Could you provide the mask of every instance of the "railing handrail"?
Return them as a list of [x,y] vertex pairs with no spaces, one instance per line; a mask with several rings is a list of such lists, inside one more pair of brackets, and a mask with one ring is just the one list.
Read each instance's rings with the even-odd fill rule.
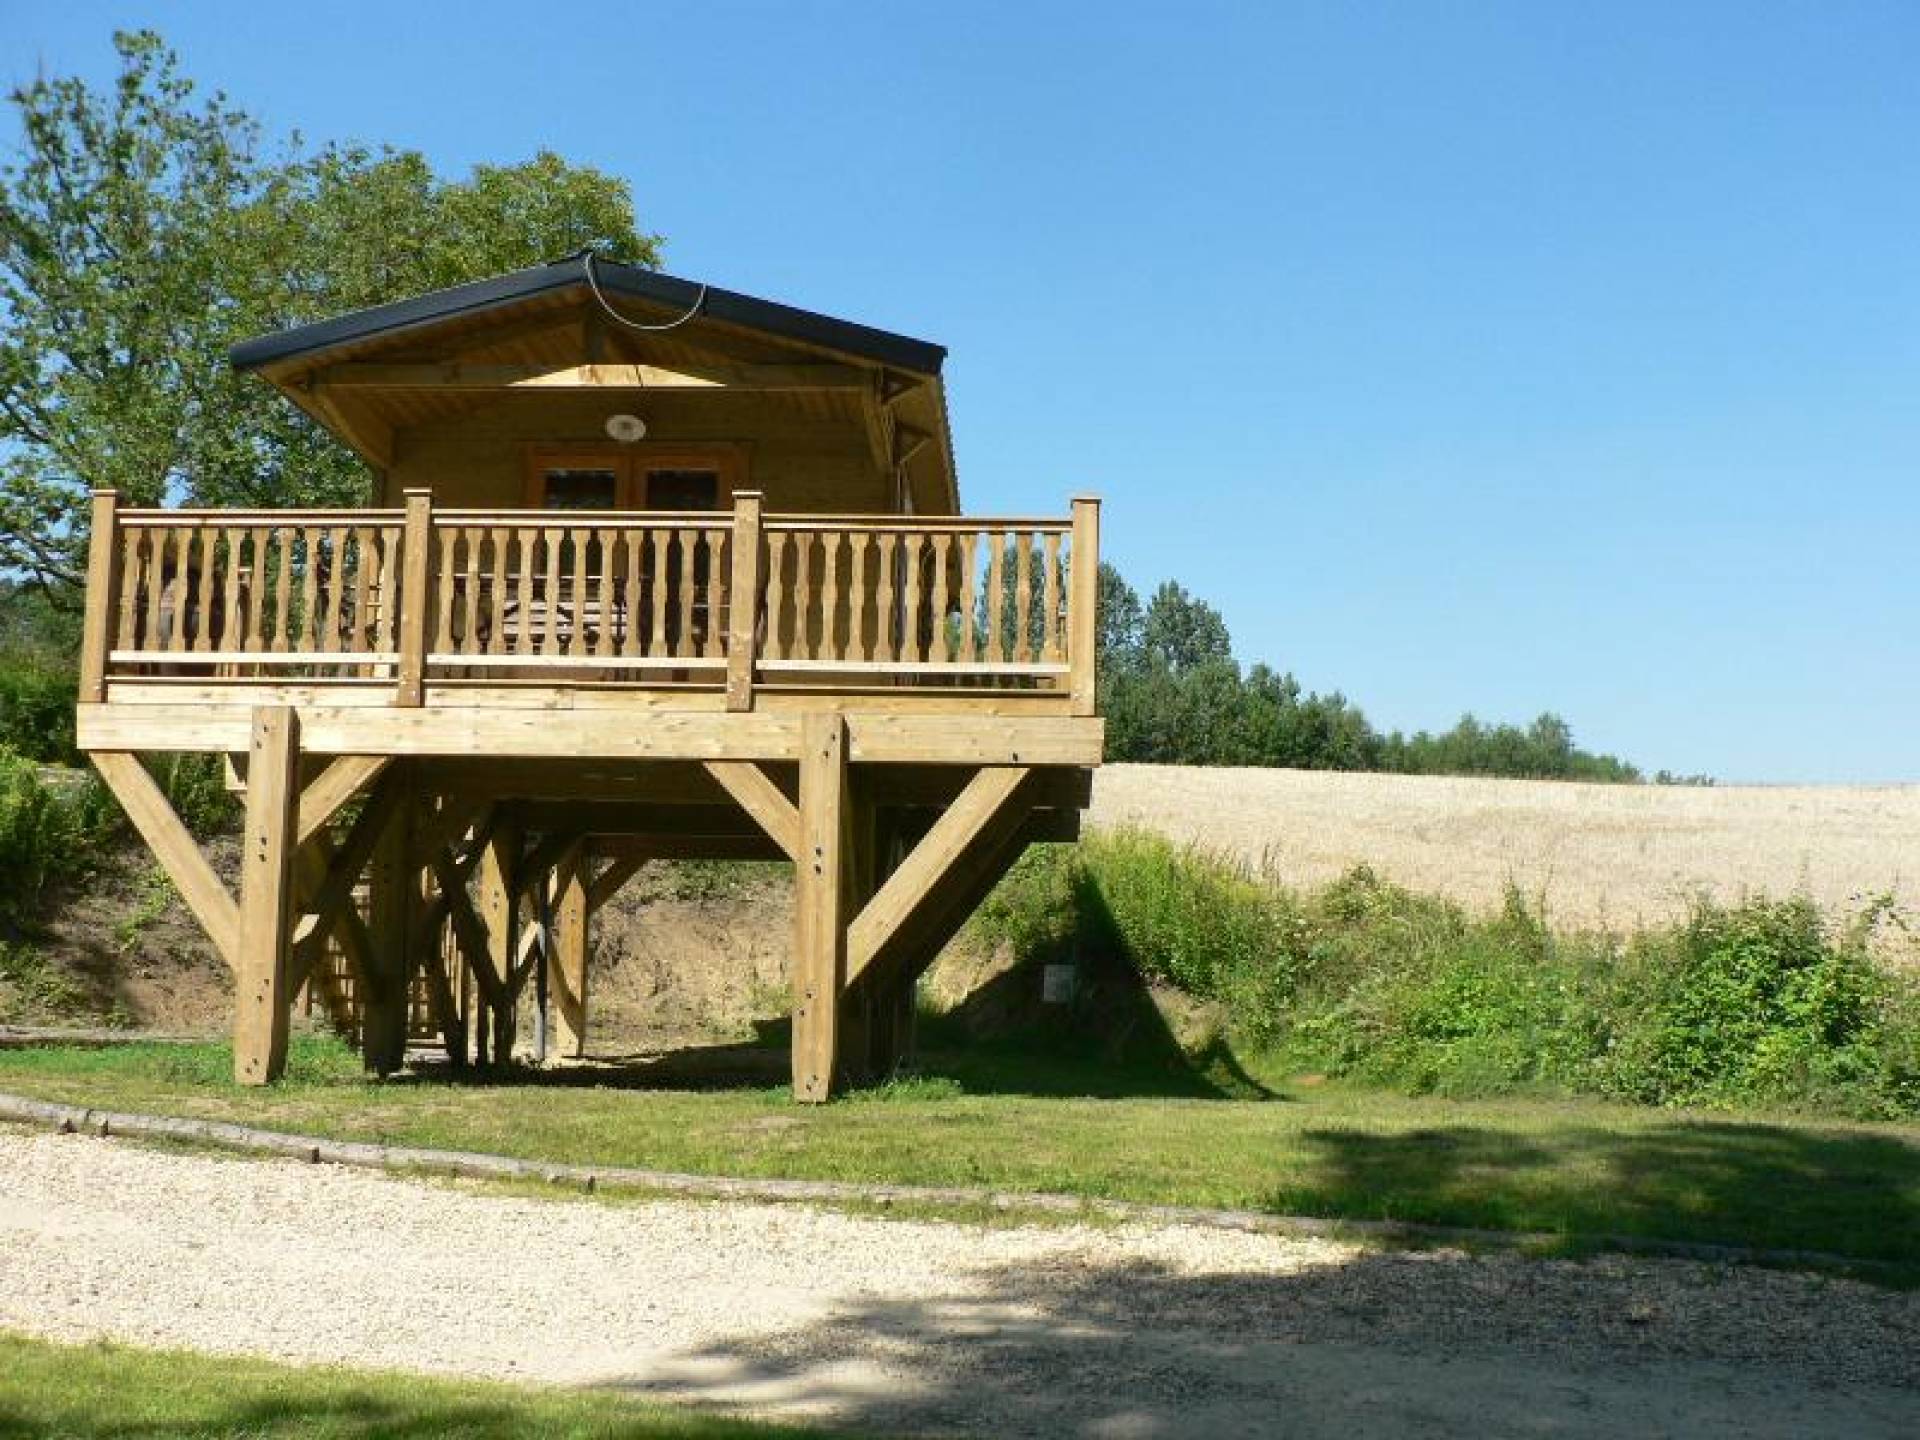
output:
[[[994,530],[1069,531],[1072,523],[1068,516],[822,514],[815,512],[765,512],[761,520],[767,528],[798,529],[929,531],[936,530]],[[404,523],[404,507],[299,507],[295,508],[143,507],[118,506],[115,514],[122,525],[182,524],[206,520],[238,526],[282,523],[349,524]],[[649,520],[675,524],[695,523],[718,527],[732,525],[732,510],[671,511],[646,509],[584,510],[553,510],[525,507],[446,507],[435,505],[431,512],[437,521],[472,523],[483,520],[528,524],[592,524]]]
[[[444,665],[724,669],[728,709],[751,709],[758,676],[831,671],[922,676],[1052,679],[1074,714],[1094,714],[1099,501],[1077,495],[1067,517],[765,514],[760,492],[738,491],[728,511],[555,511],[516,507],[436,507],[430,491],[415,489],[402,508],[125,508],[110,490],[95,494],[80,681],[82,700],[100,701],[115,663],[387,665],[399,706],[423,704],[428,671]],[[679,625],[696,613],[704,640],[659,651],[662,594],[634,562],[604,571],[576,564],[540,577],[531,593],[504,558],[533,531],[632,532],[681,532],[646,547],[663,568],[659,585],[704,587],[678,602]],[[561,621],[543,612],[544,639],[528,640],[498,616],[477,632],[473,621],[504,578],[541,604],[571,610]],[[641,645],[636,597],[650,595],[654,616],[652,642]],[[574,537],[566,545],[578,556],[601,554],[599,541]],[[468,570],[437,574],[464,540]],[[645,541],[627,540],[620,549],[638,558]],[[278,607],[267,634],[268,591]]]
[[232,509],[147,507],[133,508],[121,507],[117,511],[118,523],[128,528],[180,525],[217,524],[233,528],[295,524],[315,524],[347,526],[394,525],[404,523],[404,509],[370,508]]
[[764,528],[786,532],[888,533],[904,534],[950,532],[959,534],[1002,531],[1036,534],[1069,534],[1073,525],[1070,517],[932,516],[847,517],[806,514],[784,514],[765,516]]
[[432,512],[435,525],[462,526],[518,526],[524,528],[599,528],[622,529],[651,527],[724,529],[732,527],[732,511],[579,510],[446,508],[435,507]]

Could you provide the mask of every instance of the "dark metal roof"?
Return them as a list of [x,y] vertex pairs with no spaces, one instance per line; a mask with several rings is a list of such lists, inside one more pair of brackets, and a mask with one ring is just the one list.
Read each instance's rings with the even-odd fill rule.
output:
[[[585,285],[584,265],[579,255],[259,337],[233,346],[229,359],[237,369],[248,370],[342,345],[511,304],[541,294]],[[919,374],[938,376],[947,351],[939,345],[708,285],[700,313],[704,317],[831,350]],[[702,296],[702,284],[616,262],[596,258],[593,273],[602,290],[685,311]]]

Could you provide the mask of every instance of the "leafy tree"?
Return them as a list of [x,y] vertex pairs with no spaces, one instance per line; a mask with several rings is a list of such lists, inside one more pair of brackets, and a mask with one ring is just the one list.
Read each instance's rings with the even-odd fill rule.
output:
[[1581,750],[1565,720],[1549,711],[1526,726],[1484,724],[1469,714],[1443,734],[1383,734],[1342,693],[1306,693],[1295,677],[1258,663],[1242,674],[1232,656],[1226,626],[1217,612],[1173,581],[1160,585],[1143,613],[1136,594],[1118,572],[1104,566],[1099,591],[1103,713],[1106,717],[1108,759],[1140,762],[1493,775],[1609,781],[1639,781],[1639,771],[1619,758]]
[[1143,649],[1149,661],[1163,665],[1178,676],[1207,663],[1231,659],[1231,645],[1227,626],[1219,612],[1195,597],[1175,581],[1165,581],[1158,587],[1146,608],[1142,626]]
[[1138,594],[1111,563],[1103,562],[1099,566],[1096,606],[1097,655],[1100,671],[1103,675],[1136,668],[1142,659],[1144,614]]
[[70,605],[84,564],[86,491],[112,485],[131,503],[286,505],[349,503],[364,497],[370,479],[356,458],[257,380],[234,374],[225,360],[230,345],[252,335],[560,256],[588,245],[645,264],[657,263],[659,238],[638,232],[625,182],[544,153],[521,165],[478,167],[466,181],[441,180],[418,153],[335,145],[306,153],[297,138],[270,147],[258,122],[216,93],[202,98],[157,34],[116,34],[121,70],[111,86],[97,89],[76,78],[38,78],[11,93],[24,138],[17,156],[0,170],[0,565]]

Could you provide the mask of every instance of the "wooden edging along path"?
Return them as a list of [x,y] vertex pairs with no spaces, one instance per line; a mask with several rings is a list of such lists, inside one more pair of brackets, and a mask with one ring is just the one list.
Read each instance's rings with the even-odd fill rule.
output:
[[235,1151],[371,1169],[497,1181],[533,1181],[592,1193],[603,1187],[705,1199],[871,1205],[912,1204],[990,1209],[1157,1225],[1181,1225],[1287,1237],[1426,1245],[1453,1244],[1507,1250],[1575,1243],[1597,1249],[1657,1258],[1799,1267],[1866,1275],[1896,1272],[1895,1264],[1820,1251],[1766,1248],[1607,1234],[1517,1232],[1413,1222],[1284,1215],[1265,1212],[1129,1202],[1059,1193],[798,1179],[724,1177],[616,1166],[589,1166],[462,1151],[353,1142],[256,1128],[220,1121],[116,1112],[0,1093],[0,1122],[49,1126],[63,1133],[190,1142]]

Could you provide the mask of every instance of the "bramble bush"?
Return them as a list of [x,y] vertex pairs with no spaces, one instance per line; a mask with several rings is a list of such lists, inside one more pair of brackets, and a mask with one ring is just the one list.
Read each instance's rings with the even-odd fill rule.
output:
[[0,919],[12,926],[27,918],[49,884],[79,878],[94,866],[104,839],[118,824],[118,812],[104,786],[91,773],[75,772],[49,781],[38,764],[5,747],[0,747]]
[[1029,960],[1095,954],[1225,1008],[1239,1037],[1295,1065],[1420,1093],[1466,1096],[1537,1090],[1588,1093],[1653,1105],[1796,1105],[1863,1117],[1920,1116],[1920,985],[1874,959],[1874,936],[1901,922],[1891,902],[1877,903],[1848,925],[1836,927],[1808,900],[1695,901],[1685,922],[1631,936],[1553,932],[1539,905],[1512,891],[1499,915],[1474,917],[1447,901],[1411,893],[1361,868],[1312,894],[1286,889],[1234,861],[1124,830],[1030,850],[975,915],[974,936]]
[[[35,930],[35,912],[49,891],[84,880],[95,873],[111,848],[125,841],[129,830],[112,794],[92,771],[42,765],[0,744],[0,929],[16,933]],[[235,800],[225,790],[218,756],[161,756],[150,763],[160,786],[187,825],[203,838],[229,828],[239,813]]]
[[82,762],[75,745],[76,672],[70,667],[39,656],[0,653],[0,746],[28,759],[51,764],[77,765]]

